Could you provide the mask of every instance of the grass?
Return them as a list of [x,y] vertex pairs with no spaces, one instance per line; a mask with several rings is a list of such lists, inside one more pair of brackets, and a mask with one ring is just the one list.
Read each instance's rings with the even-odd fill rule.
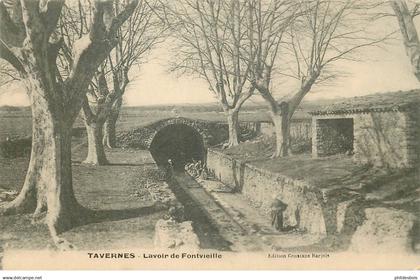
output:
[[332,187],[337,184],[337,178],[347,178],[348,184],[356,184],[365,178],[372,176],[373,169],[368,166],[355,164],[350,156],[344,155],[340,155],[318,158],[312,158],[311,153],[305,153],[293,154],[287,157],[271,159],[273,152],[275,143],[273,138],[261,137],[251,142],[242,143],[238,146],[221,151],[235,158],[249,163],[260,168],[276,173],[280,173],[291,178],[296,179],[304,180],[313,185],[318,186],[322,186],[323,188]]

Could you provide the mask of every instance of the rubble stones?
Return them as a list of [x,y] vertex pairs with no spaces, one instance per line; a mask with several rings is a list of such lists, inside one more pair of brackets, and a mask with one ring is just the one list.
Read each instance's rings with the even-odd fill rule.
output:
[[412,214],[405,211],[391,208],[378,207],[365,209],[365,214],[366,218],[362,225],[358,227],[352,238],[349,250],[359,253],[379,253],[400,254],[413,253],[413,238],[412,233],[416,217]]
[[158,202],[165,203],[163,204],[168,204],[172,203],[176,201],[176,197],[175,196],[170,189],[167,183],[163,181],[163,183],[154,184],[150,184],[146,186],[146,188],[150,195],[153,201]]
[[167,220],[160,219],[156,224],[155,229],[154,244],[156,248],[169,249],[179,249],[198,250],[200,247],[200,243],[198,237],[194,232],[191,221],[187,221],[179,223],[171,219]]
[[194,162],[186,164],[184,170],[185,168],[186,173],[190,175],[192,177],[196,179],[200,177],[203,173],[205,169],[203,163],[202,165],[201,161],[196,161],[198,162]]
[[171,206],[168,211],[169,219],[173,219],[172,220],[180,223],[186,220],[185,217],[185,211],[184,206],[179,203],[178,204]]
[[18,194],[18,192],[14,191],[15,190],[10,191],[2,189],[0,189],[0,202],[5,202],[14,200]]

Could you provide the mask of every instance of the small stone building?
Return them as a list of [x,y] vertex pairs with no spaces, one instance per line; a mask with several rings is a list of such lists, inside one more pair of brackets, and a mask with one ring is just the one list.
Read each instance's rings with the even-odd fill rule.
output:
[[353,155],[355,161],[359,163],[369,163],[377,166],[394,167],[412,167],[420,160],[420,90],[404,91],[369,95],[351,98],[335,103],[316,111],[311,112],[312,118],[312,153],[314,157],[326,156],[343,153]]

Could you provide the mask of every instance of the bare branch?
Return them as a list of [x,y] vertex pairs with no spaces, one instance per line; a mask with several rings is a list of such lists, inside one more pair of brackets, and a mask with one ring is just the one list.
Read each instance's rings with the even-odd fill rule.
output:
[[248,16],[247,1],[236,0],[228,1],[206,1],[184,0],[175,4],[165,3],[164,10],[159,13],[161,20],[165,21],[171,28],[175,45],[174,51],[175,53],[171,70],[181,74],[190,74],[197,75],[208,83],[210,90],[215,94],[225,111],[232,110],[238,110],[242,105],[254,92],[248,78],[250,72],[252,59],[246,57],[250,54],[248,42],[246,35],[248,30],[244,27],[243,22]]
[[[413,20],[412,14],[409,10],[406,2],[402,0],[392,0],[391,4],[399,23],[401,34],[403,38],[403,42],[408,56],[411,62],[413,68],[413,72],[416,77],[420,82],[420,43],[416,27]],[[416,5],[414,11],[418,10],[418,5]]]

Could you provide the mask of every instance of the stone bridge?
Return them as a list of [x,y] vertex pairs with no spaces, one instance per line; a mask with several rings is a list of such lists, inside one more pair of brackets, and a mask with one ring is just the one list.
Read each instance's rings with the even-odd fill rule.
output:
[[195,160],[205,161],[206,157],[206,147],[213,146],[219,144],[228,139],[228,129],[227,124],[213,121],[195,120],[180,117],[176,118],[164,119],[119,135],[118,139],[122,146],[148,149],[158,165],[166,165],[169,159],[173,161],[176,168],[182,168],[188,162]]
[[218,122],[200,120],[196,120],[185,118],[178,117],[180,118],[173,118],[161,120],[145,127],[144,128],[148,130],[148,133],[143,136],[145,136],[144,141],[145,146],[149,149],[152,147],[152,144],[156,137],[167,130],[173,129],[171,136],[179,135],[181,131],[187,132],[183,130],[189,128],[190,133],[192,129],[201,136],[203,143],[206,147],[216,145],[224,141],[228,138],[228,128],[226,124]]

